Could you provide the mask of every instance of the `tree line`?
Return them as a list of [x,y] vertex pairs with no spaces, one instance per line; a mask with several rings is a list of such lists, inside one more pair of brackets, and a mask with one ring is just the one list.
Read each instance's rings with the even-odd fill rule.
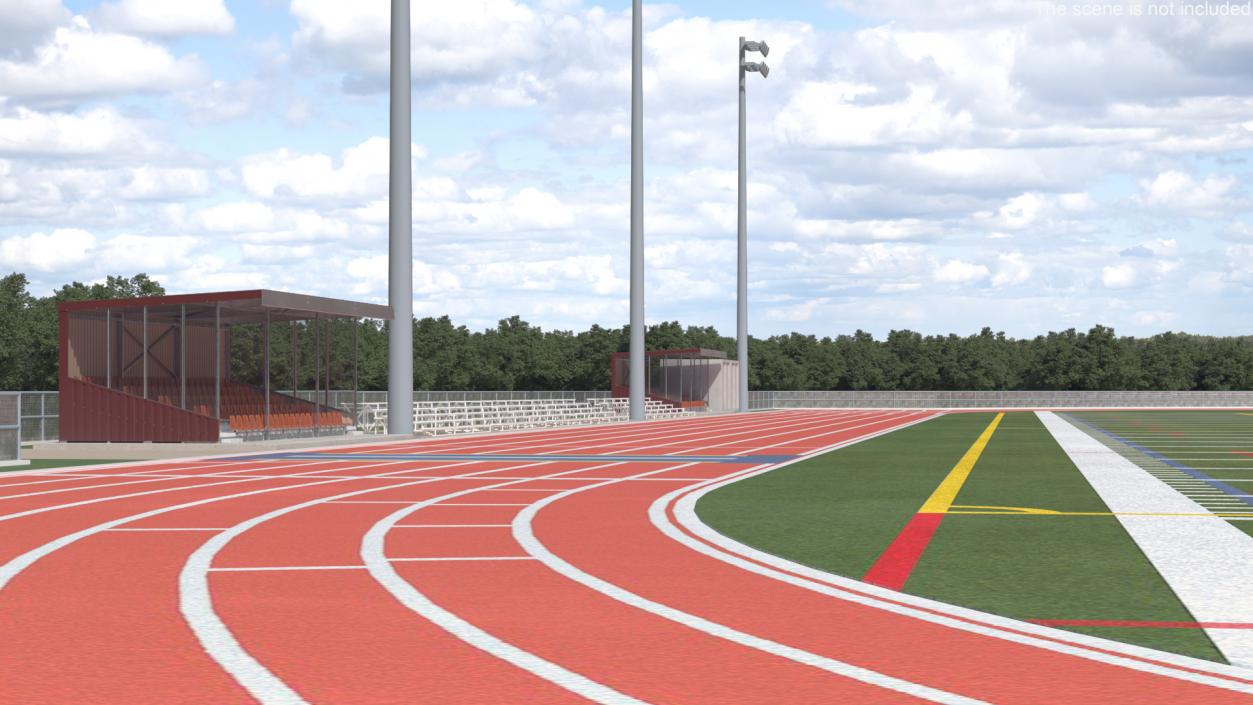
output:
[[[1253,336],[1219,337],[1169,332],[1142,338],[1118,336],[1112,328],[1098,325],[1085,332],[1070,329],[1018,340],[986,327],[976,335],[924,335],[910,330],[893,330],[882,341],[863,331],[826,338],[796,333],[749,340],[750,388],[769,390],[1253,390]],[[629,349],[629,326],[611,329],[595,325],[583,332],[544,330],[515,316],[500,321],[495,328],[475,332],[444,317],[414,319],[414,388],[420,390],[605,390],[610,385],[610,353]],[[31,295],[25,275],[15,273],[0,279],[0,390],[54,390],[57,386],[57,303],[63,301],[164,295],[164,287],[146,275],[111,276],[99,284],[68,283],[44,298]],[[297,368],[291,368],[291,337],[281,331],[271,334],[272,381],[278,389],[289,387],[294,374],[301,389],[312,389],[315,379],[313,336],[307,325],[297,324]],[[358,381],[362,390],[386,390],[387,324],[375,320],[357,323]],[[711,328],[665,322],[648,327],[646,338],[649,349],[708,348],[734,355],[735,341]],[[260,380],[260,327],[239,327],[232,340],[238,378]],[[333,388],[351,388],[352,324],[330,325]]]

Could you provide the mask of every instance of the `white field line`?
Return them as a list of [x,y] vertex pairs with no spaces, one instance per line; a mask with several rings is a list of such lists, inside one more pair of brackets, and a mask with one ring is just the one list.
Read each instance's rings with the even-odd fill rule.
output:
[[515,519],[513,527],[514,536],[528,553],[559,574],[625,604],[721,639],[829,672],[835,675],[933,702],[957,705],[972,705],[985,702],[894,677],[746,633],[648,599],[584,572],[555,555],[535,537],[532,526],[535,515],[542,509],[553,502],[590,489],[615,484],[619,480],[609,480],[594,486],[575,488],[554,496],[542,499],[521,512]]
[[[701,521],[694,508],[701,497],[718,488],[799,462],[831,449],[855,444],[891,432],[886,431],[814,452],[788,462],[725,479],[714,479],[693,488],[681,488],[657,500],[650,509],[650,519],[664,534],[694,550],[745,570],[835,598],[953,628],[1101,662],[1231,690],[1253,694],[1253,684],[1234,682],[1225,678],[1249,679],[1248,670],[1024,622],[883,588],[822,571],[755,549],[716,532]],[[673,504],[674,517],[686,532],[670,521],[667,510]]]
[[[207,579],[213,559],[234,538],[267,521],[300,509],[333,502],[394,503],[383,500],[352,500],[348,498],[392,488],[371,488],[294,504],[248,519],[211,538],[189,557],[180,574],[180,607],[186,620],[209,655],[216,661],[246,690],[265,705],[290,705],[304,702],[298,694],[244,650],[214,610]],[[467,641],[576,693],[615,705],[638,705],[638,701],[507,644],[432,604],[434,611],[424,616]],[[500,482],[481,487],[465,489],[418,503],[411,502],[373,527],[363,541],[362,556],[372,575],[411,609],[416,604],[405,589],[409,585],[399,577],[383,553],[386,530],[418,508],[484,490],[547,478],[540,476]],[[617,466],[622,463],[588,463],[586,467],[552,474],[558,476]],[[503,470],[485,471],[481,474],[511,471],[553,463],[545,461],[510,466]],[[417,478],[397,487],[437,481],[427,478]],[[458,506],[451,503],[440,506]]]
[[[1253,538],[1219,517],[1171,518],[1147,516],[1126,516],[1121,513],[1191,514],[1207,508],[1178,490],[1165,485],[1090,434],[1051,412],[1037,413],[1042,422],[1160,574],[1198,622],[1253,622]],[[1253,668],[1253,633],[1248,630],[1206,630],[1206,634],[1231,664]],[[1209,498],[1207,503],[1216,507],[1227,504],[1223,501]]]

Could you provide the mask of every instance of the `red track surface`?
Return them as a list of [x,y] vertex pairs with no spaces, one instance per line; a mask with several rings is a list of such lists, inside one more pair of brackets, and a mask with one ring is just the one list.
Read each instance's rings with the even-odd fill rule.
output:
[[[0,476],[0,705],[98,705],[278,703],[537,705],[587,702],[716,705],[946,702],[1047,703],[1252,703],[1253,677],[1206,674],[1225,688],[1186,680],[1187,664],[1120,654],[1130,667],[955,628],[782,582],[700,553],[666,535],[650,520],[649,509],[662,496],[749,469],[750,465],[685,461],[683,455],[800,455],[922,419],[924,412],[799,411],[364,446],[354,453],[674,454],[674,463],[605,461],[205,460]],[[367,533],[383,530],[383,563],[372,563]],[[526,525],[549,560],[515,536]],[[420,594],[421,607],[400,597]]]

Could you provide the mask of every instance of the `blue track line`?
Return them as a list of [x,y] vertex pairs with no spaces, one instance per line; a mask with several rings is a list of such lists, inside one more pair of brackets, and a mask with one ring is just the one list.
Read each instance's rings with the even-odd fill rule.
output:
[[323,460],[327,461],[350,460],[384,460],[449,462],[454,461],[514,461],[537,462],[593,462],[597,463],[620,462],[673,463],[682,462],[695,462],[756,465],[780,463],[795,459],[796,455],[755,455],[733,456],[669,455],[612,455],[530,454],[454,453],[450,454],[391,454],[312,452],[280,452],[239,457],[235,460]]
[[1202,472],[1133,441],[1123,438],[1081,418],[1074,419],[1104,435],[1128,446],[1154,459],[1164,463],[1237,499],[1253,507],[1253,494],[1241,490],[1212,477]]

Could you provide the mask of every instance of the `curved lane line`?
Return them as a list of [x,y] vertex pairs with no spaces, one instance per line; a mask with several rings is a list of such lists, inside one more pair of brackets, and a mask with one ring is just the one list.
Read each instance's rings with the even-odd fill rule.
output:
[[[372,488],[319,498],[283,507],[251,518],[213,536],[189,556],[179,576],[180,609],[184,618],[208,654],[248,692],[265,705],[308,705],[302,697],[244,649],[214,609],[208,581],[212,563],[219,552],[238,536],[263,523],[298,510],[345,498],[374,492],[437,482],[443,478],[422,478],[384,488]],[[472,476],[499,471],[494,469],[467,475]],[[464,462],[451,465],[468,464]]]
[[[543,478],[531,478],[489,486],[464,490],[429,499],[400,509],[373,525],[362,540],[361,556],[372,577],[404,606],[470,645],[580,696],[605,705],[648,705],[643,701],[634,698],[517,647],[494,636],[436,604],[397,573],[384,554],[385,535],[402,519],[423,508],[479,491]],[[624,464],[613,463],[599,467],[609,467]]]
[[[696,514],[695,505],[701,496],[719,487],[781,467],[781,465],[762,468],[730,478],[716,479],[701,486],[681,488],[656,500],[650,510],[651,521],[667,536],[697,551],[743,569],[822,594],[947,626],[1110,664],[1239,692],[1253,693],[1253,685],[1247,670],[1040,626],[882,588],[808,567],[752,548],[720,534],[703,523]],[[671,521],[668,510],[672,510],[679,527]]]
[[617,601],[715,637],[829,672],[836,675],[945,705],[988,705],[984,701],[921,685],[746,633],[648,599],[584,572],[554,554],[534,536],[532,525],[535,515],[549,504],[587,490],[624,482],[627,478],[610,480],[573,489],[541,499],[519,513],[513,523],[513,535],[527,552],[555,572]]

